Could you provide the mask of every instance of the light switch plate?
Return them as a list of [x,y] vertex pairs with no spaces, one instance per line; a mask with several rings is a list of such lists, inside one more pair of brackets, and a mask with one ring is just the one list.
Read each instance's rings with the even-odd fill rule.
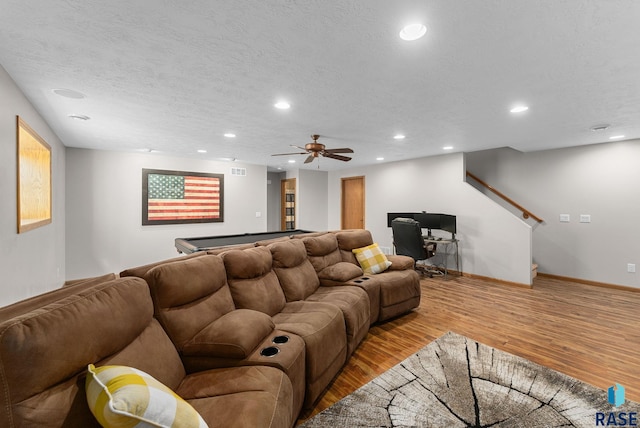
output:
[[560,214],[560,219],[559,217],[560,222],[570,222],[570,215],[568,214]]
[[591,221],[591,216],[589,215],[581,214],[580,217],[580,223],[590,223]]

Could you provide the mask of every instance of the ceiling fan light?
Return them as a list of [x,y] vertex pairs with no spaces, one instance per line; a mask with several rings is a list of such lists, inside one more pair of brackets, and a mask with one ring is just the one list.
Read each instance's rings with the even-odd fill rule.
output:
[[415,23],[406,26],[400,31],[399,35],[402,40],[409,41],[413,41],[419,39],[424,36],[427,30],[423,24],[419,23]]
[[274,104],[274,107],[281,110],[285,110],[290,108],[290,104],[288,102],[284,101],[278,101],[278,102]]

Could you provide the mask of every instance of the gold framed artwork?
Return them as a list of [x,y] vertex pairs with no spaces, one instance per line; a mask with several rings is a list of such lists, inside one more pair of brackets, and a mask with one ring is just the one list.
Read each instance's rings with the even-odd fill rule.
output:
[[52,222],[51,151],[51,147],[23,120],[17,115],[17,232],[22,233],[43,226]]

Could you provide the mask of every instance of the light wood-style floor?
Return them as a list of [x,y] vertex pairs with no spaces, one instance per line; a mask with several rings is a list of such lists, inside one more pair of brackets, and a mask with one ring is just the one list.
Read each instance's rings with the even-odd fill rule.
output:
[[581,284],[537,276],[531,289],[507,285],[484,280],[450,275],[447,280],[439,278],[421,280],[422,296],[421,305],[411,313],[385,323],[374,326],[313,410],[302,415],[300,422],[324,409],[387,370],[448,331],[454,332],[561,372],[605,390],[615,382],[625,386],[627,399],[640,402],[640,293]]

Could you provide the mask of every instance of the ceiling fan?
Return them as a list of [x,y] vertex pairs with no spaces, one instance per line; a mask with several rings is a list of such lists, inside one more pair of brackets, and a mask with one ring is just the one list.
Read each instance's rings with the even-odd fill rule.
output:
[[307,144],[303,147],[293,145],[291,146],[305,151],[302,152],[274,154],[271,156],[279,156],[303,154],[310,154],[305,160],[304,163],[309,163],[320,156],[348,162],[352,158],[350,157],[340,155],[337,153],[354,153],[352,149],[346,148],[326,149],[324,144],[318,143],[317,140],[319,139],[320,135],[315,134],[310,136],[313,140],[313,142]]

